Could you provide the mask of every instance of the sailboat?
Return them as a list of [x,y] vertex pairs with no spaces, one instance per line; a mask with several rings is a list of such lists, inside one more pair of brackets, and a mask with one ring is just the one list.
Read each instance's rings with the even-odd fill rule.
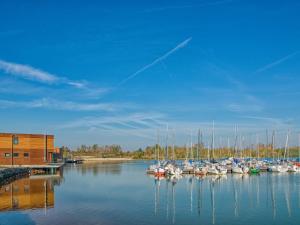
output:
[[[211,163],[208,165],[207,172],[208,174],[215,175],[226,175],[227,173],[227,168],[223,166],[218,163]],[[211,151],[212,149],[212,156],[214,160],[214,143],[215,145],[214,141],[215,137],[214,128],[214,122],[213,120],[212,135],[212,146]]]
[[[193,156],[193,152],[192,139],[192,134],[190,137],[190,154],[189,153],[188,145],[186,145],[186,158],[184,162],[183,163],[183,173],[188,174],[194,174],[194,165],[192,160]],[[189,161],[189,156],[190,156],[190,160]]]
[[293,164],[289,166],[289,170],[287,171],[292,172],[300,172],[300,161],[299,163],[300,159],[300,135],[299,133],[299,137],[298,150],[298,163],[297,161],[293,163]]
[[[175,135],[173,132],[173,137],[172,154],[172,161],[168,160],[168,153],[166,153],[166,163],[164,167],[165,173],[168,175],[172,176],[176,176],[180,177],[183,172],[181,168],[175,163],[175,144],[174,146],[175,139]],[[168,145],[168,141],[167,142],[166,146],[166,150],[167,152],[169,147]],[[168,134],[167,136],[168,138]],[[168,139],[167,137],[167,141]]]
[[[269,167],[269,171],[274,172],[280,173],[285,172],[287,172],[289,168],[287,164],[283,162],[284,163],[280,163],[274,164]],[[289,134],[289,130],[286,137],[285,147],[284,156],[284,161],[285,161],[288,149]]]
[[156,160],[157,161],[156,164],[150,165],[148,169],[147,168],[147,173],[149,174],[153,174],[157,177],[160,177],[165,175],[165,170],[161,165],[159,155],[160,150],[159,141],[159,131],[157,134],[157,143],[155,147],[155,157],[157,157]]
[[[207,174],[208,172],[208,168],[205,164],[198,164],[195,169],[195,171],[194,169],[195,175],[203,176]],[[200,145],[201,145],[202,145],[202,137],[202,132],[201,134],[199,129],[198,133],[198,137],[197,152],[197,156],[199,163],[200,163],[199,159],[200,151]],[[200,140],[200,134],[201,136],[201,141]],[[201,143],[201,144],[200,144],[200,141]]]
[[233,164],[232,169],[232,173],[245,174],[247,174],[249,172],[249,168],[247,166],[239,164]]
[[[240,160],[239,162],[235,163],[232,164],[232,173],[245,174],[247,174],[249,172],[249,168],[245,165],[244,160]],[[240,148],[242,152],[243,149],[243,142],[244,142],[243,140],[240,144]]]

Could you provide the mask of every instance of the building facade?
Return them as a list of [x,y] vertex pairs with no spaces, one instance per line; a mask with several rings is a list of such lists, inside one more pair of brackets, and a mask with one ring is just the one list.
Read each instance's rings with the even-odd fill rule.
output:
[[54,135],[32,134],[22,134],[4,133],[0,133],[0,165],[9,166],[39,165],[48,164],[54,162],[56,157],[58,153],[56,148],[54,148]]

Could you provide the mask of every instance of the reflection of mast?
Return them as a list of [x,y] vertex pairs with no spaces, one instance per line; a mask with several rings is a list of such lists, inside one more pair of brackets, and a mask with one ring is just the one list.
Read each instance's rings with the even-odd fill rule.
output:
[[190,210],[192,214],[193,208],[193,179],[191,176],[190,181],[191,185],[190,186]]
[[166,217],[168,220],[169,216],[169,184],[168,186],[169,182],[170,181],[166,180],[166,203],[167,201],[166,208]]
[[274,182],[272,178],[271,181],[271,193],[272,201],[273,215],[273,219],[275,219],[276,215],[276,200],[274,190]]
[[234,180],[233,182],[233,186],[234,194],[234,207],[235,211],[234,209],[235,218],[236,217],[240,216],[238,214],[238,195],[237,191]]
[[47,213],[47,208],[48,204],[46,203],[48,203],[47,192],[47,182],[48,181],[44,180],[44,185],[43,183],[44,187],[44,199],[45,197],[44,202],[44,212],[46,216]]
[[200,217],[202,206],[202,183],[200,179],[199,180],[198,196],[198,213]]
[[157,179],[155,179],[155,212],[154,210],[156,216],[158,209],[159,211],[159,207],[160,199],[159,201],[160,195],[160,182],[159,178]]
[[290,218],[291,216],[291,210],[290,201],[289,182],[287,182],[288,183],[286,188],[285,186],[285,196],[287,207],[288,213]]
[[175,186],[176,182],[174,180],[172,183],[172,203],[173,209],[172,222],[174,225],[175,221],[176,210],[175,201]]
[[259,180],[260,179],[256,178],[257,184],[257,206],[261,205],[260,204],[260,187]]
[[156,216],[157,212],[157,182],[155,179],[155,189],[154,204],[154,213]]
[[212,214],[212,224],[215,224],[215,205],[214,190],[214,181],[211,181],[210,185],[211,193],[211,198]]

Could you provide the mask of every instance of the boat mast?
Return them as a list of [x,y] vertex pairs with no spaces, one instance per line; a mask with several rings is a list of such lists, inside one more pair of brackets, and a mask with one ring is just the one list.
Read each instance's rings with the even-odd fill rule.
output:
[[199,161],[199,153],[200,139],[200,129],[198,129],[198,137],[197,141],[198,139],[197,150],[197,161]]
[[157,163],[160,164],[159,162],[160,148],[160,143],[159,130],[157,132],[157,141],[158,145],[157,158]]
[[209,162],[210,160],[210,144],[207,144],[207,158]]
[[173,139],[172,152],[172,159],[174,162],[175,158],[175,132],[173,129]]
[[199,158],[201,158],[201,152],[202,146],[204,150],[203,139],[203,134],[201,130],[200,135],[200,140],[199,153]]
[[300,134],[299,132],[298,143],[298,162],[300,162]]
[[241,138],[241,144],[240,142],[241,146],[241,155],[240,153],[242,159],[243,158],[245,157],[244,153],[245,155],[245,139],[243,135]]
[[256,138],[257,152],[257,160],[258,160],[260,156],[259,155],[259,149],[260,151],[259,147],[260,149],[259,142],[259,138],[258,134],[256,134]]
[[154,152],[154,159],[157,160],[157,151],[158,143],[156,141]]
[[192,136],[192,132],[191,130],[190,137],[190,152],[191,160],[195,159],[194,158],[193,151]]
[[275,155],[274,157],[275,151],[275,131],[273,131],[272,138],[272,151],[273,163],[274,161]]
[[285,147],[284,154],[284,161],[286,159],[287,155],[288,146],[289,134],[289,129],[286,137]]
[[168,159],[168,123],[167,125],[167,130],[166,141],[166,145],[165,158],[166,162]]
[[269,142],[268,137],[269,139],[268,134],[268,129],[266,129],[266,149],[265,147],[266,150],[265,157],[268,158]]
[[238,145],[237,141],[238,143],[237,129],[237,125],[235,125],[235,141],[234,148],[234,152],[233,156],[236,157],[237,153],[237,143]]
[[215,148],[214,143],[215,145],[214,141],[214,137],[215,139],[214,134],[215,136],[214,131],[214,122],[213,120],[212,134],[212,157],[214,160],[214,146]]
[[227,138],[227,152],[229,158],[230,156],[230,140],[228,136]]
[[219,151],[219,158],[221,158],[222,146],[223,148],[222,143],[222,137],[220,137],[219,142],[219,147],[218,145]]
[[188,144],[185,144],[186,154],[186,162],[188,159]]

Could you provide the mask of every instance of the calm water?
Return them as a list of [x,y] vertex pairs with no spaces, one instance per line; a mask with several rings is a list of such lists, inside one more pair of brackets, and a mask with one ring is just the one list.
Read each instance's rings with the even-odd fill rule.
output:
[[169,180],[165,179],[158,181],[144,173],[149,163],[141,162],[132,162],[116,164],[100,164],[65,166],[61,177],[34,177],[22,179],[2,187],[0,191],[0,225],[35,224],[73,224],[86,224],[130,225],[139,224],[226,224],[230,225],[239,224],[300,224],[300,174],[274,174],[266,173],[254,176],[229,175],[222,178],[208,176],[202,179],[191,176],[186,176],[178,180]]

